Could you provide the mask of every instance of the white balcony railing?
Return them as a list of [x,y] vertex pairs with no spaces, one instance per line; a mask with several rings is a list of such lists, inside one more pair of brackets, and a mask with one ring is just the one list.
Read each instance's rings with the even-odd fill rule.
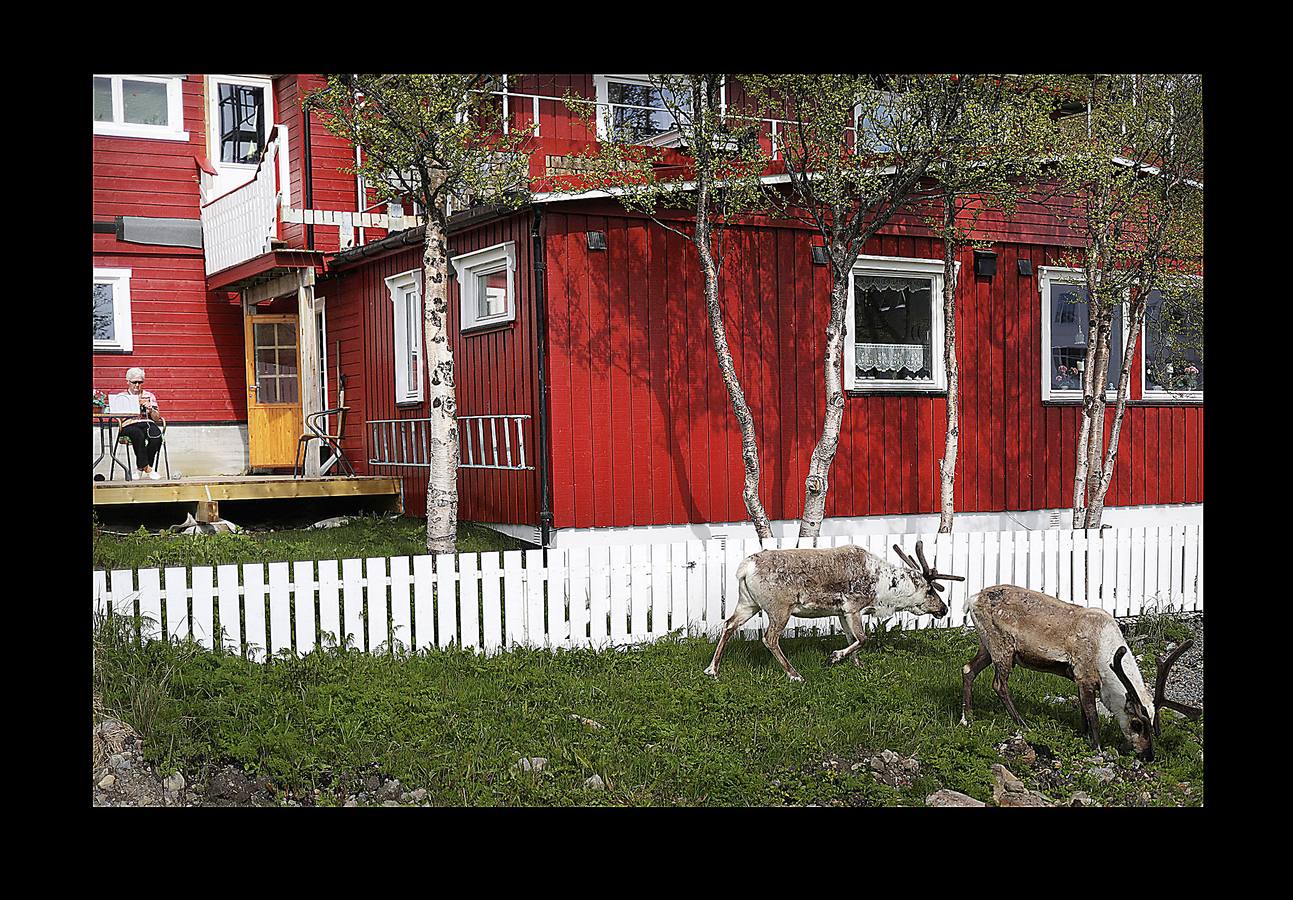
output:
[[279,143],[276,135],[268,143],[263,157],[252,179],[245,184],[204,205],[201,209],[201,217],[206,273],[211,275],[261,255],[271,249],[271,242],[277,235],[279,195],[277,159]]

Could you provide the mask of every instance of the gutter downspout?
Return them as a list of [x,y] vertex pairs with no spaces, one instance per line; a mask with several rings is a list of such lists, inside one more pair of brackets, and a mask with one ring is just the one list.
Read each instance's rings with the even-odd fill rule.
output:
[[[304,208],[313,210],[313,193],[310,107],[308,101],[302,104],[303,120],[303,140],[304,170],[303,175],[304,197]],[[306,239],[307,249],[315,250],[315,233],[313,224],[306,224]]]
[[536,467],[541,489],[540,508],[539,512],[541,547],[548,548],[552,529],[552,520],[549,459],[551,459],[547,370],[546,262],[544,254],[543,210],[535,206],[532,230],[532,264],[535,274],[535,300],[538,350],[537,356],[538,412],[537,416],[539,452]]

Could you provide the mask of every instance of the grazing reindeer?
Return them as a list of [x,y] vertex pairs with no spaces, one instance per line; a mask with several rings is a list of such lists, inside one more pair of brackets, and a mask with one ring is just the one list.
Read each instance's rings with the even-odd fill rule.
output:
[[984,589],[969,600],[969,612],[978,632],[981,647],[975,658],[963,668],[963,714],[960,722],[965,725],[972,710],[971,691],[973,679],[991,662],[995,668],[993,686],[1012,719],[1022,727],[1025,723],[1014,706],[1007,684],[1014,664],[1074,679],[1078,686],[1084,726],[1092,749],[1100,749],[1096,696],[1115,717],[1136,753],[1149,762],[1153,759],[1153,737],[1161,733],[1159,715],[1164,705],[1194,719],[1201,713],[1201,709],[1165,699],[1164,690],[1171,666],[1193,641],[1183,642],[1157,666],[1155,693],[1151,699],[1135,661],[1125,667],[1128,645],[1114,617],[1103,609],[1078,606],[1041,593],[1012,585],[999,585]]
[[846,634],[853,634],[854,642],[830,655],[832,665],[854,655],[866,639],[860,615],[864,613],[885,619],[900,611],[944,616],[948,609],[937,593],[945,588],[936,579],[965,580],[959,576],[941,574],[927,566],[921,541],[916,544],[919,566],[895,544],[894,549],[909,569],[894,565],[853,544],[832,548],[765,550],[745,558],[736,571],[740,597],[736,608],[724,625],[712,662],[704,673],[717,677],[724,647],[733,632],[761,609],[768,613],[769,622],[763,641],[792,681],[804,681],[780,649],[779,638],[791,615],[810,617],[838,616]]

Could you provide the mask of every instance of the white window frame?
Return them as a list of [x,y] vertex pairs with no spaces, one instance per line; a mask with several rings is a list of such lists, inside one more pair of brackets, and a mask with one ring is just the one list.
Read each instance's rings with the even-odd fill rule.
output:
[[1141,399],[1161,403],[1197,403],[1203,400],[1205,391],[1166,391],[1149,389],[1147,377],[1148,325],[1148,315],[1142,321],[1140,342],[1141,354]]
[[[104,122],[93,120],[93,133],[97,135],[177,141],[189,141],[190,134],[184,130],[182,90],[183,75],[120,75],[96,74],[92,77],[111,79],[113,122]],[[167,90],[167,112],[168,124],[164,126],[129,123],[124,120],[124,98],[122,86],[123,80],[164,84]]]
[[[844,387],[846,391],[869,393],[941,393],[947,390],[944,356],[944,262],[940,259],[908,258],[877,256],[858,256],[849,276],[845,318],[846,326],[844,345]],[[902,277],[927,278],[931,279],[931,369],[933,380],[928,382],[899,379],[859,379],[856,375],[855,331],[856,327],[855,277],[869,275],[884,277]],[[956,273],[959,281],[960,262],[956,262]]]
[[[1051,322],[1050,287],[1054,284],[1074,284],[1085,287],[1086,282],[1084,271],[1079,268],[1050,266],[1039,266],[1038,270],[1041,328],[1041,384],[1043,401],[1082,401],[1083,390],[1056,389],[1051,386],[1050,361]],[[1128,309],[1125,300],[1121,305],[1121,316],[1122,346],[1125,354],[1129,337]],[[1117,400],[1117,387],[1105,390],[1106,401]],[[1121,360],[1113,358],[1111,347],[1110,363],[1117,372],[1121,370]]]
[[[516,268],[516,242],[506,242],[451,258],[459,286],[460,304],[460,332],[513,322],[516,316],[515,272]],[[478,277],[505,270],[507,274],[507,294],[504,312],[485,318],[479,315]]]
[[[650,87],[654,87],[649,74],[593,74],[597,112],[596,117],[597,137],[599,141],[611,140],[608,129],[611,117],[611,103],[609,99],[609,82],[613,81]],[[666,131],[643,143],[655,146],[674,146],[674,142],[668,137],[672,134],[679,133],[676,117],[674,128]],[[725,81],[722,94],[725,114],[726,86]]]
[[[422,403],[424,396],[425,369],[422,338],[423,328],[419,326],[411,336],[406,326],[409,318],[408,301],[411,295],[417,305],[415,320],[421,326],[423,322],[421,270],[415,269],[386,278],[385,282],[391,297],[394,326],[394,339],[395,401],[397,405]],[[414,388],[409,387],[410,363],[414,368]]]
[[93,348],[95,352],[133,352],[130,281],[132,270],[127,268],[101,268],[95,267],[93,275],[93,284],[104,283],[113,284],[114,338],[110,340],[94,339]]
[[[219,84],[231,84],[264,89],[263,113],[266,143],[275,124],[272,80],[266,76],[236,75],[207,75],[206,80],[208,131],[207,139],[208,159],[220,173],[241,173],[246,176],[238,183],[244,183],[253,177],[258,167],[258,163],[221,162],[219,100]],[[217,193],[223,194],[239,184],[231,184]],[[235,175],[233,180],[237,181],[239,176]]]

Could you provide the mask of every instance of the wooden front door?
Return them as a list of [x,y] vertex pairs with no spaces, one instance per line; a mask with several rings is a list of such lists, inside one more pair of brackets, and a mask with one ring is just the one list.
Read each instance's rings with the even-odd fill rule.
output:
[[303,427],[297,315],[246,315],[245,326],[247,357],[249,464],[252,469],[294,466],[297,443]]

